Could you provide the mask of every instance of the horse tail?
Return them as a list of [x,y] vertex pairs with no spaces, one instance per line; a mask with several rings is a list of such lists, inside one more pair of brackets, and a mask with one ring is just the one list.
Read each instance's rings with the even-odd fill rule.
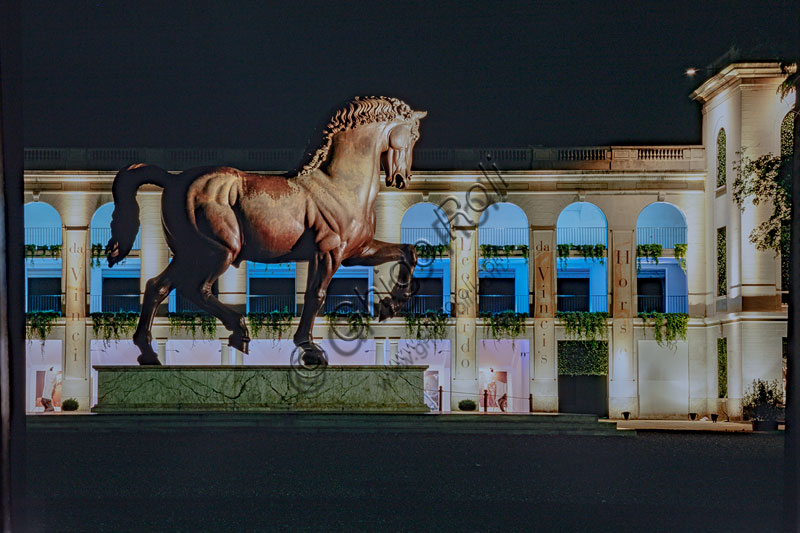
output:
[[114,207],[111,224],[111,237],[106,247],[107,259],[110,267],[121,261],[130,253],[140,226],[139,213],[139,208],[136,198],[137,191],[143,184],[152,184],[163,188],[167,187],[171,174],[158,167],[139,163],[128,166],[119,171],[113,182],[112,190],[114,202]]

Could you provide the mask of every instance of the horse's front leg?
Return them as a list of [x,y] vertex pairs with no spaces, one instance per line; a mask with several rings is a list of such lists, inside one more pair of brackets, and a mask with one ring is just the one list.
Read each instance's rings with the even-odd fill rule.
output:
[[312,334],[315,318],[325,300],[327,288],[335,272],[341,264],[340,257],[333,252],[317,253],[309,262],[309,266],[303,310],[298,328],[293,339],[294,345],[304,350],[300,360],[306,365],[328,365],[321,349],[314,344]]
[[357,265],[373,266],[393,261],[399,262],[397,271],[390,297],[386,297],[381,301],[379,309],[379,320],[382,321],[393,316],[402,309],[412,295],[411,283],[417,262],[417,254],[413,245],[389,243],[377,240],[373,240],[364,250],[360,256],[349,258],[342,263],[346,266]]

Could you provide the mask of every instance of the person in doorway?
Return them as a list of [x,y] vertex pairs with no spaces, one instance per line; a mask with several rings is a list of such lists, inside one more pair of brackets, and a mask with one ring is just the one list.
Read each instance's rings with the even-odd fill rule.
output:
[[54,367],[50,367],[46,372],[44,381],[44,385],[42,393],[41,402],[44,407],[44,412],[54,412],[54,408],[52,404],[52,397],[56,382],[56,374],[54,371]]
[[507,393],[504,393],[498,400],[497,402],[501,412],[506,412],[507,405],[508,401]]

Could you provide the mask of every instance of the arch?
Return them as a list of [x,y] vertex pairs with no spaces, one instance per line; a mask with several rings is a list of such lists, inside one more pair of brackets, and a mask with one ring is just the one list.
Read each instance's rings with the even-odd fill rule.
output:
[[482,212],[478,224],[479,244],[484,244],[501,246],[506,245],[528,245],[530,232],[527,216],[523,210],[515,204],[507,202],[499,202],[491,205]]
[[788,157],[792,155],[794,150],[793,141],[793,132],[795,117],[793,111],[789,111],[781,121],[780,130],[780,153],[781,157]]
[[62,223],[61,218],[58,212],[54,207],[47,203],[38,201],[29,203],[24,205],[24,213],[25,245],[47,246],[62,245]]
[[726,185],[726,170],[727,152],[726,133],[724,128],[720,128],[717,137],[717,156],[716,183],[716,187],[721,187]]
[[676,244],[686,244],[687,234],[687,226],[685,214],[676,205],[666,202],[654,202],[643,208],[637,219],[636,233],[637,237],[637,244],[659,244],[666,249],[674,249]]
[[557,220],[557,244],[587,245],[602,244],[607,247],[607,219],[602,210],[594,204],[587,202],[575,202],[565,207],[561,212]]
[[[110,225],[114,208],[114,202],[109,202],[98,207],[93,214],[90,224],[90,245],[101,245],[105,247],[111,237],[111,232]],[[140,249],[140,240],[141,228],[134,241],[132,249],[136,250]]]
[[413,205],[406,210],[401,220],[401,243],[408,244],[418,244],[445,245],[449,244],[449,229],[448,218],[445,213],[440,207],[428,202],[421,202]]

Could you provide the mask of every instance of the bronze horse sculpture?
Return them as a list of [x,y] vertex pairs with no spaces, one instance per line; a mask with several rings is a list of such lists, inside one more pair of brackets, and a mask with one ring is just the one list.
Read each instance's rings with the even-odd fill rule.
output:
[[375,203],[380,187],[381,164],[386,173],[385,184],[402,189],[409,182],[413,147],[419,136],[419,120],[428,113],[414,110],[398,99],[383,97],[356,98],[334,113],[323,135],[323,143],[303,169],[291,176],[258,175],[227,167],[201,167],[173,175],[155,166],[135,164],[120,170],[113,183],[114,208],[111,225],[112,235],[105,250],[110,267],[128,256],[140,226],[136,192],[144,183],[162,187],[162,224],[174,259],[162,273],[147,281],[139,321],[132,340],[142,353],[137,360],[142,365],[160,365],[152,347],[151,327],[158,306],[174,287],[200,308],[218,318],[230,332],[229,345],[248,354],[249,333],[244,316],[216,299],[211,286],[231,265],[238,267],[243,260],[270,264],[306,260],[309,265],[304,305],[293,343],[303,350],[301,362],[306,365],[326,365],[326,357],[312,339],[313,321],[324,303],[329,282],[340,265],[377,265],[396,260],[401,264],[391,295],[380,302],[379,320],[394,316],[411,297],[410,285],[417,259],[413,245],[375,241]]

